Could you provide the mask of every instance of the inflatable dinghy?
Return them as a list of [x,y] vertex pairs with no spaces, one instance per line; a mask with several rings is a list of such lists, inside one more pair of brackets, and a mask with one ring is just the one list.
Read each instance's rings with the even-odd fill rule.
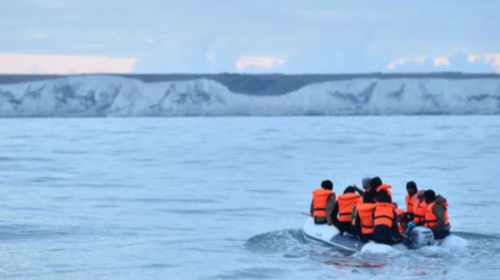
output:
[[[309,217],[307,220],[303,228],[304,237],[308,240],[310,240],[333,246],[339,249],[354,252],[359,252],[367,244],[356,237],[351,235],[343,235],[336,227],[323,224],[315,224],[313,218]],[[423,227],[415,227],[412,232],[410,240],[407,245],[408,248],[413,249],[418,249],[425,246],[431,246],[435,244],[434,235],[430,229]],[[392,246],[401,247],[406,247],[400,243]]]

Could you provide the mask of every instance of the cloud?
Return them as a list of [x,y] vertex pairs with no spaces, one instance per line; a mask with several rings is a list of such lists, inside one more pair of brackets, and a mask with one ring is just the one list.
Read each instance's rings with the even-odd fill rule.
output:
[[500,53],[470,54],[460,53],[446,56],[420,55],[397,59],[390,62],[386,67],[391,70],[419,71],[420,70],[432,71],[438,68],[444,68],[450,71],[465,71],[463,72],[471,71],[482,72],[495,71],[500,74]]
[[270,69],[284,64],[288,61],[282,58],[278,58],[273,56],[240,56],[236,62],[236,70],[242,71],[248,68],[253,68]]
[[442,56],[438,56],[433,58],[434,65],[437,67],[444,66],[449,66],[450,64],[450,60],[446,57]]
[[79,55],[53,55],[25,54],[0,53],[0,73],[16,73],[21,74],[26,73],[49,74],[71,74],[94,73],[130,73],[138,59],[134,57],[115,57],[101,56]]
[[398,59],[391,62],[387,65],[387,68],[393,70],[400,66],[402,66],[409,63],[414,61],[414,59],[408,58],[400,58],[402,59]]
[[444,56],[419,55],[418,56],[398,59],[391,62],[387,65],[388,70],[389,69],[394,70],[399,67],[403,66],[407,64],[415,64],[422,65],[426,63],[428,61],[432,61],[432,62],[435,67],[448,66],[450,65],[450,61],[448,57]]
[[[500,53],[500,36],[493,36],[500,25],[500,5],[494,0],[487,0],[495,4],[486,5],[480,1],[461,0],[453,1],[396,1],[330,1],[326,0],[316,1],[314,5],[302,0],[240,1],[220,0],[202,7],[196,1],[148,0],[144,1],[92,0],[2,0],[0,11],[0,53],[36,53],[57,54],[66,53],[136,57],[136,53],[145,53],[133,70],[143,73],[187,72],[192,73],[245,71],[262,72],[277,71],[289,73],[332,73],[386,71],[442,71],[447,70],[470,71],[497,71],[496,60],[490,57],[475,58],[475,62],[460,61],[459,65],[452,53],[462,50],[470,54]],[[450,20],[443,20],[442,10],[446,12]],[[462,32],[449,32],[450,25]],[[206,57],[210,54],[216,54],[215,60]],[[420,13],[415,11],[425,11],[425,21]],[[135,19],[139,14],[142,19],[139,24]],[[237,9],[246,13],[233,13]],[[119,12],[111,14],[118,6]]]
[[481,62],[487,64],[492,65],[499,74],[500,72],[500,53],[490,53],[488,54],[470,54],[468,57],[468,62],[473,63]]

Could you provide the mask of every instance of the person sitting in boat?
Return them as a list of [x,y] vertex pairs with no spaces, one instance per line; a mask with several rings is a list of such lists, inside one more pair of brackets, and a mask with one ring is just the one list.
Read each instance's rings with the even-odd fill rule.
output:
[[380,190],[382,191],[377,192],[377,204],[373,211],[373,221],[374,227],[373,240],[378,243],[386,244],[391,245],[401,240],[401,236],[398,227],[398,223],[397,214],[394,205],[393,206],[391,196],[384,190]]
[[425,221],[425,213],[426,207],[427,205],[425,201],[424,194],[425,190],[422,189],[417,192],[417,197],[413,204],[413,220],[409,221],[407,225],[404,235],[407,239],[410,236],[411,232],[414,228],[416,226],[423,226]]
[[412,220],[413,219],[414,211],[414,204],[417,199],[417,196],[418,188],[415,182],[413,181],[409,181],[406,185],[407,195],[405,199],[406,205],[407,211],[406,209],[407,214],[407,218],[408,220]]
[[361,198],[356,192],[355,188],[353,186],[349,186],[345,189],[343,194],[339,196],[333,210],[332,216],[331,216],[333,223],[342,233],[346,232],[355,235],[354,231],[352,227],[351,218],[351,214],[354,207],[360,200]]
[[385,191],[391,198],[391,202],[392,200],[392,192],[389,190],[393,187],[391,185],[387,184],[383,184],[378,187],[377,187],[376,191],[377,193],[381,191]]
[[413,221],[416,226],[420,226],[424,225],[425,219],[425,212],[427,205],[426,201],[424,196],[425,190],[419,190],[417,194],[417,198],[415,202],[414,201],[413,217]]
[[313,196],[310,209],[310,215],[314,218],[315,224],[324,224],[333,225],[331,218],[336,201],[336,195],[333,191],[333,184],[330,180],[326,180],[321,183],[321,189],[317,189],[313,191]]
[[[364,194],[370,191],[370,182],[371,178],[367,177],[362,179],[362,190],[355,185],[354,186],[359,195],[363,198]],[[352,229],[353,227],[353,232],[357,234],[358,232],[356,229],[355,221],[356,219],[356,214],[357,206],[363,203],[362,199],[359,200],[359,201],[354,207],[351,213],[351,218],[350,216],[351,224]],[[372,196],[373,198],[373,193]]]
[[367,177],[362,179],[362,189],[358,187],[358,186],[354,184],[353,187],[354,187],[356,192],[362,197],[363,196],[365,192],[370,190],[370,182],[371,178]]
[[375,197],[377,197],[377,193],[380,191],[384,190],[391,198],[392,201],[392,194],[390,190],[392,187],[391,185],[383,183],[380,177],[375,177],[370,180],[370,190]]
[[365,192],[370,191],[370,183],[371,179],[370,177],[366,177],[362,179],[362,187],[364,191]]
[[398,205],[396,202],[392,202],[393,206],[394,204],[395,209],[398,219],[398,228],[401,235],[404,231],[406,229],[408,220],[406,216],[406,212],[398,207]]
[[373,239],[373,231],[374,233],[373,224],[373,211],[376,205],[374,197],[371,192],[365,192],[363,196],[363,203],[358,205],[356,210],[355,223],[356,232],[362,241],[367,242]]
[[375,177],[371,179],[369,185],[370,183],[370,187],[369,189],[373,196],[376,197],[377,193],[377,188],[383,184],[381,178],[379,177]]
[[444,238],[450,234],[450,230],[451,228],[448,217],[448,209],[447,211],[448,204],[445,198],[440,195],[436,195],[433,190],[428,190],[424,192],[425,200],[427,204],[426,208],[425,217],[425,227],[430,228],[433,232],[435,239],[440,239]]

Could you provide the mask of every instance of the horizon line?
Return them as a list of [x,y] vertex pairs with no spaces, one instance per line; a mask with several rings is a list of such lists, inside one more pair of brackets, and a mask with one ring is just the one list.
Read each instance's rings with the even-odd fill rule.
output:
[[102,76],[106,75],[121,76],[133,76],[146,75],[150,76],[161,75],[178,75],[195,76],[199,75],[208,76],[229,75],[238,76],[277,76],[275,75],[284,76],[337,76],[360,75],[388,75],[393,76],[416,75],[468,75],[491,76],[500,76],[500,73],[492,72],[487,73],[483,72],[472,72],[450,71],[439,71],[434,72],[396,72],[398,73],[390,72],[356,72],[334,73],[282,73],[278,72],[274,73],[253,73],[231,72],[205,73],[174,72],[164,73],[115,73],[111,72],[105,73],[101,72],[85,73],[57,73],[49,74],[45,73],[41,74],[37,73],[0,73],[0,76],[86,76],[97,75]]

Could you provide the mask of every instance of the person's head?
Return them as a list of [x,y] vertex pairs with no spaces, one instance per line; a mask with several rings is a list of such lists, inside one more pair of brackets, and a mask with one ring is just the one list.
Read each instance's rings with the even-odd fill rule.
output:
[[407,192],[410,197],[414,195],[416,192],[417,194],[418,189],[416,183],[414,181],[410,181],[408,182],[407,182],[406,186]]
[[427,204],[431,203],[435,200],[436,196],[435,192],[432,190],[428,190],[424,192],[424,197]]
[[370,189],[374,191],[381,185],[383,184],[381,178],[379,177],[375,177],[370,180]]
[[324,180],[323,182],[322,180],[321,187],[324,189],[329,190],[333,190],[333,183],[329,180]]
[[419,190],[417,194],[418,200],[423,201],[424,199],[424,194],[426,190],[421,190],[423,189]]
[[391,198],[385,190],[384,190],[377,192],[377,202],[382,203],[392,203],[392,199]]
[[366,203],[375,203],[374,197],[373,193],[369,192],[365,192],[363,195],[363,202]]
[[344,194],[351,193],[355,193],[355,189],[356,190],[353,186],[349,186],[344,190]]
[[392,202],[392,204],[396,207],[394,208],[398,208],[398,204],[396,202]]
[[362,181],[362,188],[366,191],[368,191],[370,188],[370,182],[371,178],[367,177],[365,178],[363,178]]

